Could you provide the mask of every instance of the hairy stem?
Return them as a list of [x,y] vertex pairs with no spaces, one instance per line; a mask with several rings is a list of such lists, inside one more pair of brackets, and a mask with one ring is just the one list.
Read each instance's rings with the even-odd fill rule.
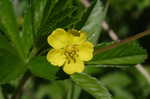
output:
[[140,33],[130,37],[124,40],[121,40],[112,44],[109,46],[103,47],[105,48],[96,49],[94,53],[94,55],[100,53],[101,53],[105,51],[109,50],[116,47],[129,42],[136,40],[145,36],[150,35],[150,30],[146,30],[146,31]]

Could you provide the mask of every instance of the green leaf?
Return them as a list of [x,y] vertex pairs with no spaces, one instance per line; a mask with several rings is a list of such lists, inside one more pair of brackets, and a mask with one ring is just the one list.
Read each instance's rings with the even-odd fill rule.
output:
[[41,25],[40,26],[38,33],[38,35],[44,35],[49,33],[55,29],[58,28],[63,28],[67,29],[69,28],[73,28],[78,21],[82,19],[81,18],[86,10],[86,8],[84,8],[81,4],[79,0],[50,0],[52,1],[48,1],[48,2],[45,9],[44,8],[44,13]]
[[71,75],[72,80],[78,85],[85,90],[95,97],[97,99],[111,99],[111,96],[108,91],[101,83],[101,82],[94,78],[86,74],[82,73],[76,73],[78,74]]
[[72,99],[79,99],[81,92],[82,91],[80,87],[79,86],[74,84],[73,87],[73,94]]
[[103,8],[102,4],[100,0],[97,0],[97,1],[88,18],[85,24],[82,28],[81,30],[86,31],[88,34],[89,41],[93,42],[93,44],[96,44],[98,39],[100,35],[101,26],[101,22],[102,22],[105,16],[105,12],[106,13]]
[[33,74],[39,77],[40,77],[50,80],[55,80],[56,78],[56,73],[58,72],[59,68],[55,66],[53,66],[49,63],[48,62],[46,59],[46,57],[42,56],[38,56],[40,57],[37,57],[30,61],[29,65],[28,63],[29,67],[29,68]]
[[131,79],[128,77],[129,76],[124,73],[120,72],[115,72],[113,73],[112,73],[105,75],[100,79],[103,84],[107,86],[109,86],[107,87],[111,89],[116,88],[122,88],[127,86],[131,83]]
[[125,68],[126,69],[130,67],[130,65],[108,65],[96,64],[98,65],[92,64],[87,65],[85,67],[85,71],[84,72],[88,74],[92,74],[101,73],[102,72],[104,68],[109,68],[107,67],[112,68],[119,68],[124,69]]
[[129,92],[126,90],[118,88],[117,88],[114,90],[115,96],[113,96],[113,99],[135,99],[135,97],[130,93],[132,92]]
[[11,44],[7,39],[5,39],[7,38],[2,35],[0,35],[0,49],[2,49],[10,52],[17,55],[16,53],[17,53],[15,49],[13,48]]
[[64,81],[56,80],[58,81],[55,81],[50,84],[46,85],[42,85],[40,89],[40,90],[37,91],[36,96],[39,98],[37,99],[42,99],[43,96],[45,96],[45,94],[49,96],[50,97],[52,98],[50,99],[64,99],[62,98],[67,99],[63,97],[66,97],[63,95],[67,94],[68,91],[66,89],[64,85]]
[[0,38],[0,84],[3,83],[10,82],[8,81],[14,80],[18,77],[25,72],[26,68],[26,66],[25,66],[23,61],[18,57],[17,52],[6,38],[1,35]]
[[[50,1],[46,0],[33,0],[33,4],[32,7],[33,5],[34,15],[34,23],[33,21],[34,27],[34,32],[37,33],[37,31],[42,22],[42,19],[48,16],[44,16],[44,10],[46,6],[47,3],[49,2],[56,1],[54,0],[48,0]],[[47,13],[49,13],[48,11]],[[36,35],[36,34],[35,33],[35,35]]]
[[127,98],[131,99],[134,99],[131,93],[130,94],[126,88],[128,86],[132,83],[132,81],[131,77],[129,77],[126,73],[120,72],[112,72],[108,74],[103,76],[103,77],[100,78],[101,82],[111,90],[114,94],[113,99],[129,99]]
[[[140,90],[141,94],[141,97],[148,97],[150,92],[150,83],[149,82],[143,74],[138,70],[137,69],[135,66],[134,68],[129,70],[129,74],[130,72],[131,74],[134,78],[133,77],[134,81],[133,79],[132,84],[135,86],[133,88],[139,89],[137,90],[134,91],[138,92],[138,90]],[[147,68],[144,68],[145,67],[149,67],[147,66],[142,65],[144,66],[142,67],[145,69]],[[135,82],[136,80],[136,84]]]
[[101,65],[97,66],[98,65],[86,65],[85,67],[85,71],[84,72],[88,74],[93,74],[102,72],[103,68],[102,70]]
[[6,33],[14,44],[18,51],[21,57],[23,58],[24,56],[22,52],[22,50],[20,42],[20,35],[18,31],[18,26],[16,20],[16,18],[14,14],[12,5],[10,0],[0,0],[0,7],[1,5],[0,12],[0,20],[5,29]]
[[33,20],[32,16],[33,18],[32,11],[32,5],[31,7],[32,4],[30,0],[29,0],[27,4],[26,3],[26,7],[24,15],[24,21],[23,28],[23,32],[20,33],[22,38],[21,40],[22,46],[22,53],[23,51],[26,58],[27,58],[28,53],[29,55],[29,50],[30,50],[33,44],[33,31],[34,33],[33,28]]
[[[4,32],[6,31],[4,27],[1,22],[1,18],[0,21],[0,32]],[[0,33],[0,34],[1,34],[2,33]]]
[[2,88],[0,88],[0,99],[4,99],[4,96],[2,92]]
[[[50,83],[46,84],[42,84],[39,89],[39,90],[36,91],[35,95],[37,99],[41,99],[46,95],[49,97],[51,97],[51,99],[68,99],[67,97],[70,92],[69,92],[72,87],[72,84],[74,83],[70,82],[67,78],[67,80],[59,80],[53,81]],[[70,99],[74,99],[75,98],[68,98]]]
[[[137,42],[131,42],[129,43],[123,44],[114,48],[111,49],[95,55],[93,58],[88,64],[119,64],[123,65],[130,64],[137,64],[141,63],[146,59],[147,55],[146,51],[141,47],[140,46]],[[103,44],[97,48],[102,48],[106,46],[110,46],[109,45],[111,46],[112,43],[105,43],[107,44]]]

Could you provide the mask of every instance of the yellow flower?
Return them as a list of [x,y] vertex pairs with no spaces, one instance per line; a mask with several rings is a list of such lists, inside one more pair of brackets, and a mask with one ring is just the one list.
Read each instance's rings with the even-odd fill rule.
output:
[[84,32],[75,30],[75,29],[70,30],[66,31],[63,29],[59,28],[55,30],[54,30],[51,35],[48,36],[48,43],[54,48],[48,52],[47,56],[47,60],[52,64],[59,67],[63,66],[63,70],[68,74],[72,74],[76,72],[83,72],[84,70],[84,61],[88,61],[92,59],[93,55],[93,49],[94,51],[93,44],[88,41],[87,42],[86,33]]

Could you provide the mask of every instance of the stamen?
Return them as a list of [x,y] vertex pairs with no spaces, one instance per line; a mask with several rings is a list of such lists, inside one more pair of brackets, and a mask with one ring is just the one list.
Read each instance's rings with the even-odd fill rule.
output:
[[65,48],[65,52],[64,55],[65,55],[67,59],[67,63],[69,64],[70,62],[74,62],[75,64],[76,60],[77,56],[78,58],[78,53],[77,55],[78,49],[74,46],[76,45],[71,45],[73,46],[69,46]]

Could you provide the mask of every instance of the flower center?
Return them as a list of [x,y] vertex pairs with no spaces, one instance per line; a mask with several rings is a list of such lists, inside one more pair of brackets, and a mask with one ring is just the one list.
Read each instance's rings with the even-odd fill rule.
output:
[[78,50],[76,46],[77,45],[69,45],[71,46],[67,46],[65,49],[65,53],[64,53],[67,59],[67,63],[69,64],[70,62],[74,62],[75,64],[76,60],[77,56],[78,58]]

